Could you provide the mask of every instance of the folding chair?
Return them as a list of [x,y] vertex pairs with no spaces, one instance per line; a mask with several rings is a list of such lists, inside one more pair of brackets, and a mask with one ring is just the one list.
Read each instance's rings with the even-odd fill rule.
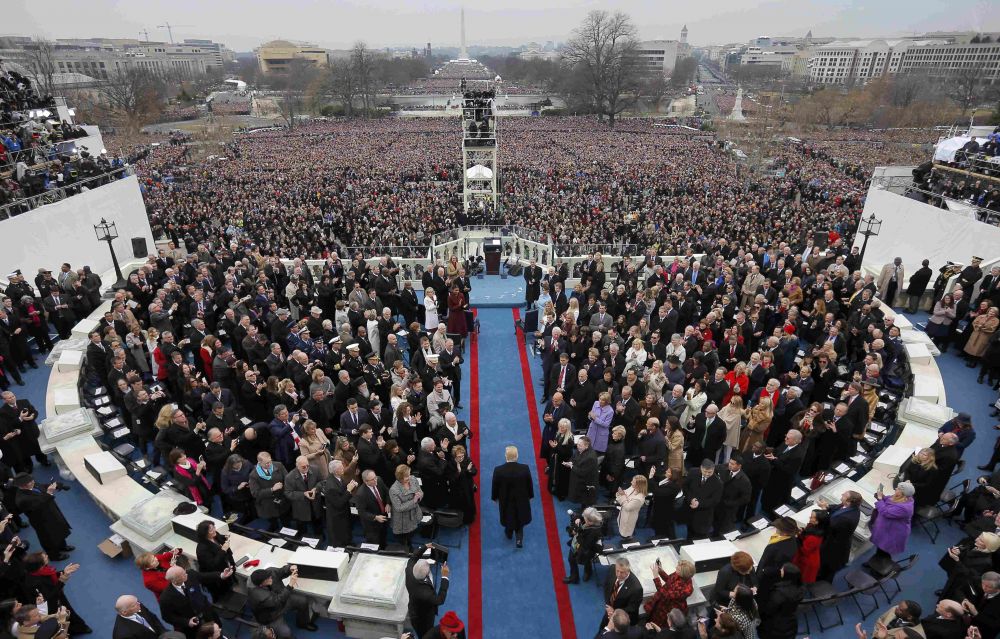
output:
[[[941,532],[936,520],[945,518],[948,513],[957,510],[960,495],[954,495],[951,501],[932,506],[928,506],[922,507],[916,511],[914,520],[928,535],[933,544]],[[929,527],[928,526],[933,526],[933,533]]]
[[[852,589],[849,593],[857,606],[863,619],[879,609],[877,597],[877,590],[879,587],[879,583],[873,576],[861,569],[852,569],[845,576],[845,580]],[[871,609],[866,612],[863,608],[857,596],[862,595],[870,596],[873,601],[873,605]]]
[[[824,581],[817,581],[809,586],[809,592],[811,599],[803,601],[803,603],[812,602],[812,610],[815,616],[821,632],[844,624],[844,622],[842,614],[839,607],[839,601],[844,597],[843,593],[838,593],[834,588],[831,583]],[[821,618],[817,606],[821,606],[825,608],[834,608],[837,614],[838,622],[834,624],[826,625]],[[807,632],[808,630],[808,620],[807,622]]]

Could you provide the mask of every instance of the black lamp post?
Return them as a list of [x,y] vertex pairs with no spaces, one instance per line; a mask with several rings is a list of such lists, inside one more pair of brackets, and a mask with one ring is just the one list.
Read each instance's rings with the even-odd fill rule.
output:
[[862,246],[860,254],[859,265],[863,265],[864,258],[868,241],[870,237],[879,235],[882,220],[876,219],[874,212],[867,218],[862,218],[859,227],[859,233],[864,236],[864,240]]
[[114,291],[125,287],[125,282],[112,242],[119,237],[116,227],[114,222],[109,223],[103,217],[99,224],[94,225],[96,236],[99,241],[106,241],[108,244],[117,279],[117,281],[111,287]]

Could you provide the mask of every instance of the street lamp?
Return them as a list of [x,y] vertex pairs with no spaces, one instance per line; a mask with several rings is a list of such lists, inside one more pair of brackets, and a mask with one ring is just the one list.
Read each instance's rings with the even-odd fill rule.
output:
[[867,244],[870,237],[879,235],[882,220],[877,220],[873,212],[868,218],[862,218],[859,227],[859,233],[864,236],[864,240],[862,246],[860,254],[859,265],[863,265]]
[[125,284],[124,278],[118,262],[112,242],[119,237],[116,227],[114,222],[109,223],[103,217],[99,224],[95,224],[94,228],[98,241],[106,241],[108,244],[117,279],[111,288],[115,290],[124,288]]

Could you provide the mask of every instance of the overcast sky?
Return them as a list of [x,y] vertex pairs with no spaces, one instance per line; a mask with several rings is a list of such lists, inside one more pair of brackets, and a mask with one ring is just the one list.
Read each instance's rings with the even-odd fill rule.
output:
[[[344,48],[360,38],[372,46],[411,46],[431,42],[433,46],[458,46],[460,1],[439,0],[5,0],[1,35],[24,35],[57,38],[82,37],[139,37],[140,30],[148,29],[150,39],[167,41],[167,30],[158,27],[168,21],[174,25],[174,38],[208,38],[224,43],[237,51],[247,51],[265,41],[279,38],[307,41],[331,48]],[[618,0],[612,3],[583,0],[503,0],[486,9],[482,3],[467,3],[466,12],[468,45],[517,45],[532,41],[562,41],[591,9],[621,9],[631,15],[644,39],[676,39],[683,24],[689,25],[689,42],[696,46],[746,41],[759,35],[803,35],[811,29],[815,36],[890,36],[937,30],[1000,31],[1000,0],[706,0],[682,3],[675,0]]]

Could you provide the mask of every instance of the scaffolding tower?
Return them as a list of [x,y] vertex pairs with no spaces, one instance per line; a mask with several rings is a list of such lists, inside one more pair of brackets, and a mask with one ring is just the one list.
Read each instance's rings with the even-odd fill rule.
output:
[[463,98],[462,109],[463,203],[466,214],[489,216],[498,207],[498,148],[499,112],[496,105],[497,81],[469,81],[462,79],[461,86]]

